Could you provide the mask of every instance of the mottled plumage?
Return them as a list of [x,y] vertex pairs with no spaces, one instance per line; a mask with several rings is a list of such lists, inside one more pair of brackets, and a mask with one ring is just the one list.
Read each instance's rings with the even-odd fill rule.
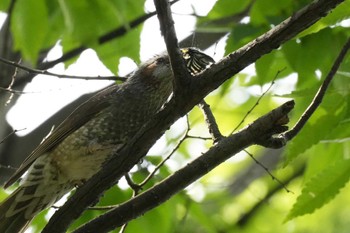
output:
[[[142,125],[150,119],[163,105],[171,94],[173,76],[167,55],[165,54],[153,58],[143,64],[130,76],[126,82],[120,85],[113,85],[101,91],[80,106],[65,119],[29,156],[4,186],[7,187],[28,171],[21,182],[20,187],[9,196],[0,206],[0,232],[15,233],[24,229],[34,216],[44,209],[50,206],[73,188],[82,184],[100,170],[103,163],[132,137]],[[208,60],[201,65],[203,70],[212,60],[209,56]],[[183,49],[184,56],[187,53]]]

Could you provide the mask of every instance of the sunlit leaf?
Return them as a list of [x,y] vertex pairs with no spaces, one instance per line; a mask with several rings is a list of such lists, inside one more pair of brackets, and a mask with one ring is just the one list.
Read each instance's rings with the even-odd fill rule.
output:
[[292,9],[292,5],[293,1],[289,0],[282,1],[266,0],[264,1],[257,1],[253,6],[250,12],[251,21],[253,25],[266,25],[277,24],[281,22],[291,13]]
[[97,53],[99,58],[108,69],[112,72],[117,75],[118,73],[118,69],[119,59],[122,57],[128,57],[138,63],[140,60],[139,56],[140,46],[140,41],[141,27],[137,27],[137,28],[130,30],[126,35],[110,42],[102,45],[98,45],[93,47]]
[[3,12],[7,11],[9,6],[10,0],[4,0],[0,1],[0,11],[5,11]]
[[338,160],[325,169],[317,174],[307,182],[302,190],[302,193],[298,197],[296,202],[286,218],[286,220],[289,220],[299,216],[313,212],[327,203],[335,197],[339,192],[342,187],[349,181],[350,175],[350,160]]
[[[328,135],[341,121],[344,117],[346,110],[346,104],[339,95],[332,96],[331,94],[324,103],[328,108],[324,108],[328,110],[328,112],[324,114],[320,109],[319,114],[315,114],[299,133],[292,141],[288,143],[286,153],[286,164],[287,164],[299,155],[318,143]],[[333,108],[332,110],[329,108]]]
[[271,53],[264,56],[258,60],[255,64],[256,71],[257,75],[256,78],[251,81],[250,84],[257,84],[262,85],[266,83],[271,81],[276,78],[278,79],[286,76],[290,74],[291,72],[289,65],[281,52],[282,51],[275,51]]
[[298,36],[299,38],[310,34],[315,33],[327,27],[333,26],[338,23],[342,21],[350,18],[350,0],[346,0],[342,3],[342,7],[339,7],[333,10],[327,16],[323,18],[307,29],[299,34]]
[[230,16],[232,16],[245,9],[250,4],[251,0],[250,1],[244,0],[234,0],[236,1],[228,0],[218,0],[212,9],[209,13],[206,18],[209,19],[215,19]]
[[174,197],[162,205],[148,212],[141,217],[134,220],[128,224],[127,228],[127,232],[171,232],[174,227],[173,222],[176,215],[176,204],[179,200],[178,197]]
[[14,36],[15,44],[16,48],[20,50],[25,58],[29,60],[32,64],[36,64],[36,61],[45,39],[48,28],[47,18],[48,18],[45,0],[20,0],[16,2],[14,10],[12,16],[12,20],[17,23],[11,23],[11,28]]
[[244,25],[239,25],[233,28],[233,29],[229,35],[225,49],[227,52],[231,52],[237,49],[251,41],[258,36],[264,33],[264,32],[268,30],[265,28],[257,27],[250,24],[242,24]]

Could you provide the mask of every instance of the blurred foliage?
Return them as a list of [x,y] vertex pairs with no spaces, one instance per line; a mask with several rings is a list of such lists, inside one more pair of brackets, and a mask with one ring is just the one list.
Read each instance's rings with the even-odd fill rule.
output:
[[[350,88],[350,56],[348,55],[332,83],[322,104],[298,136],[287,145],[278,165],[272,164],[267,165],[274,175],[288,186],[290,194],[264,171],[253,178],[243,173],[256,165],[252,159],[242,152],[218,167],[164,204],[128,224],[126,232],[251,232],[347,232],[350,227],[349,214],[350,188],[347,184],[349,179],[350,146],[349,142],[350,130],[349,92]],[[344,43],[350,35],[350,0],[346,1],[327,16],[276,50],[260,58],[252,67],[255,72],[245,70],[228,81],[206,98],[212,109],[223,134],[229,135],[275,78],[275,84],[244,121],[242,127],[290,98],[296,100],[296,107],[291,116],[291,127],[309,104]],[[139,62],[141,26],[131,29],[129,23],[144,14],[144,1],[106,0],[82,0],[78,1],[58,0],[17,0],[11,19],[11,30],[15,40],[15,47],[25,58],[35,65],[41,51],[48,49],[58,43],[62,44],[64,53],[82,45],[94,49],[105,66],[117,75],[118,60],[124,56]],[[287,0],[283,1],[269,0],[218,0],[206,16],[197,16],[196,30],[209,33],[220,31],[227,32],[224,54],[229,54],[273,27],[312,1],[310,0]],[[172,157],[155,175],[143,189],[150,187],[207,150],[212,144],[210,140],[188,137]],[[135,167],[131,178],[140,183],[176,145],[186,130],[185,119],[180,119],[160,141],[156,152]],[[124,180],[105,194],[98,205],[113,205],[128,200],[133,194]],[[205,137],[209,136],[200,110],[196,107],[188,116],[191,129],[188,135]],[[99,37],[118,27],[124,27],[128,30],[125,35],[102,45],[97,41]],[[73,229],[103,212],[96,210],[89,210],[72,225]],[[258,159],[268,157],[271,151],[255,146],[248,149]],[[33,229],[41,229],[48,219],[46,210],[32,222]],[[10,1],[0,1],[0,10],[7,11]],[[193,1],[193,8],[204,3],[200,1]],[[76,58],[64,62],[69,66]],[[153,33],[160,33],[156,25]],[[6,194],[1,190],[2,199]],[[252,172],[263,168],[254,168]]]
[[[133,20],[144,14],[143,4],[144,0],[136,0],[131,2],[121,1],[104,0],[100,1],[96,0],[69,1],[65,0],[56,1],[46,0],[17,0],[10,20],[17,23],[11,24],[11,28],[15,41],[15,49],[20,50],[24,58],[28,60],[35,65],[41,51],[50,48],[58,42],[63,46],[63,53],[79,46],[84,46],[94,49],[101,60],[111,71],[117,74],[118,62],[123,55],[131,58],[136,61],[139,61],[139,54],[141,26],[135,29],[131,30],[129,23]],[[99,37],[119,27],[124,27],[128,32],[125,36],[103,45],[99,44]],[[6,10],[9,3],[5,1],[0,4],[0,9]],[[65,61],[66,65],[72,64],[77,58]]]

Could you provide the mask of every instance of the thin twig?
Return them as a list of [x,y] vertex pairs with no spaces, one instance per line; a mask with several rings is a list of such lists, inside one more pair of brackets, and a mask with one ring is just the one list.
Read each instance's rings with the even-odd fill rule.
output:
[[[11,82],[10,83],[6,89],[9,90],[11,90],[13,85],[14,85],[16,77],[18,72],[18,68],[16,67],[13,74],[11,78]],[[6,102],[5,105],[6,107],[9,103],[10,105],[11,100],[12,100],[15,93],[13,92],[9,92],[11,93]]]
[[[329,1],[325,0],[319,0],[305,7],[283,22],[245,46],[235,53],[226,57],[206,71],[193,83],[197,85],[186,88],[188,98],[177,101],[173,99],[146,124],[135,135],[106,165],[103,169],[98,172],[87,182],[51,217],[49,222],[41,232],[45,233],[64,232],[72,222],[80,216],[87,206],[91,205],[105,190],[109,188],[139,161],[153,144],[171,124],[184,115],[203,99],[206,95],[243,68],[255,61],[263,55],[270,52],[314,23],[344,0]],[[290,101],[260,118],[241,131],[222,140],[198,158],[173,174],[168,178],[147,192],[142,193],[131,201],[123,204],[120,209],[111,211],[108,215],[104,215],[75,230],[75,232],[87,232],[89,228],[91,232],[107,232],[159,205],[184,188],[235,154],[251,145],[266,132],[274,128],[274,123],[287,114],[295,107]],[[132,209],[140,200],[144,201],[142,205]]]
[[266,167],[259,161],[249,152],[246,150],[244,150],[254,161],[256,163],[260,166],[269,174],[272,179],[273,180],[277,181],[283,188],[284,189],[285,189],[287,193],[293,193],[294,195],[294,192],[293,192],[286,187],[285,184],[272,174],[267,167]]
[[15,172],[18,168],[8,165],[1,165],[0,163],[0,169],[6,169],[15,170]]
[[[128,173],[124,176],[129,186],[133,189],[133,193],[132,197],[133,197],[137,196],[139,192],[142,188],[141,186],[134,183]],[[128,224],[128,222],[125,222],[121,227],[119,233],[124,233]]]
[[0,145],[1,144],[6,140],[12,135],[16,133],[17,132],[22,131],[27,129],[25,128],[21,129],[16,130],[18,129],[16,129],[11,132],[0,141]]
[[[247,212],[242,214],[240,218],[237,222],[237,226],[243,227],[251,220],[264,204],[268,203],[268,200],[276,194],[282,187],[280,186],[275,186],[270,189],[265,197],[258,202]],[[288,185],[289,184],[296,179],[303,175],[305,170],[305,166],[304,165],[302,166],[297,168],[290,174],[285,178],[283,182]]]
[[58,74],[50,72],[46,70],[43,70],[31,68],[24,66],[20,64],[0,57],[0,61],[5,64],[18,68],[32,74],[39,74],[44,75],[55,76],[59,78],[67,78],[76,79],[95,80],[110,80],[125,81],[126,79],[125,77],[111,76],[80,76],[70,75]]
[[[186,130],[184,134],[177,144],[169,154],[169,155],[160,162],[156,167],[140,184],[136,184],[132,181],[131,177],[127,174],[124,176],[128,184],[133,190],[133,197],[137,196],[144,185],[152,179],[157,171],[165,164],[165,162],[169,160],[171,156],[175,153],[180,146],[188,137],[188,132],[190,131],[190,127],[189,123],[188,116],[186,116],[187,122],[187,126]],[[101,206],[89,207],[88,210],[110,210],[115,208],[119,206],[117,205],[112,205],[108,206]],[[122,225],[119,231],[119,233],[124,233],[127,227],[128,223],[127,221],[126,223]]]
[[129,174],[127,174],[124,176],[129,186],[132,188],[133,192],[133,196],[136,196],[142,188],[142,186],[137,184],[133,182]]
[[[182,168],[151,188],[140,194],[134,198],[121,204],[116,208],[92,220],[88,223],[74,231],[75,233],[96,232],[108,232],[119,226],[121,226],[126,222],[135,218],[146,211],[151,209],[159,205],[167,200],[176,193],[180,192],[191,183],[206,174],[224,161],[240,151],[254,143],[254,138],[260,137],[268,128],[273,127],[273,123],[292,110],[293,106],[288,102],[278,108],[273,110],[252,123],[250,126],[235,134],[221,140],[209,150]],[[74,203],[71,198],[65,203]],[[84,186],[77,191],[82,192]],[[64,232],[56,230],[57,224],[54,229],[58,232]],[[234,149],[235,145],[239,147]],[[62,211],[63,206],[59,211]],[[46,231],[51,233],[53,231]]]
[[[152,177],[154,177],[155,173],[164,165],[166,161],[168,161],[171,157],[177,150],[184,141],[189,138],[193,138],[190,136],[188,134],[190,130],[189,120],[187,114],[186,116],[187,127],[182,137],[177,144],[172,150],[169,154],[169,155],[164,158],[148,176],[139,184],[134,183],[129,175],[127,174],[124,176],[128,184],[133,190],[133,197],[134,197],[139,194],[139,192],[146,183],[150,181]],[[107,206],[99,206],[89,207],[88,210],[109,210],[114,208],[118,206],[119,205],[111,205]],[[198,138],[200,137],[192,137],[194,138]],[[210,139],[212,138],[208,138],[206,139]],[[203,139],[203,138],[199,138],[201,139]]]
[[[15,133],[26,129],[27,128],[22,128],[24,129],[20,129],[16,130],[16,129],[11,132],[0,141],[0,145],[1,144],[6,140],[12,135],[15,134]],[[0,168],[5,169],[17,170],[18,168],[13,167],[9,165],[4,165],[0,164]]]
[[[132,181],[131,177],[127,174],[125,176],[126,180],[128,184],[133,190],[133,197],[137,196],[144,185],[152,179],[157,171],[164,165],[166,161],[168,161],[171,157],[177,150],[180,146],[187,138],[188,133],[190,129],[189,120],[188,121],[188,116],[186,115],[187,128],[183,136],[167,157],[162,160],[156,167],[140,184],[136,184]],[[123,224],[119,232],[120,233],[124,233],[128,224],[128,222],[124,223],[126,224]]]
[[206,140],[214,140],[210,137],[206,137],[191,135],[187,135],[187,138],[195,139]]
[[220,131],[217,124],[216,120],[210,108],[210,105],[205,102],[205,100],[202,100],[199,104],[199,106],[203,112],[204,117],[209,129],[209,131],[211,135],[214,142],[215,143],[219,141],[219,140],[223,138],[223,136]]
[[350,48],[350,37],[344,45],[337,58],[322,84],[316,94],[312,101],[308,107],[304,112],[297,123],[295,125],[292,129],[282,134],[286,140],[290,140],[296,136],[306,123],[321,103],[329,85],[337,71],[340,65],[345,57],[346,54]]
[[101,211],[103,210],[107,211],[115,208],[118,207],[119,204],[115,205],[111,205],[103,206],[99,206],[89,207],[88,210],[97,210]]
[[186,67],[185,62],[179,49],[178,41],[175,30],[171,11],[170,7],[170,3],[168,1],[160,0],[153,0],[157,11],[157,15],[160,25],[160,29],[164,39],[169,56],[171,63],[172,68],[174,75],[174,88],[173,86],[174,97],[184,97],[178,94],[180,91],[183,95],[183,87],[188,86],[188,84],[191,80],[191,76],[188,71]]
[[239,123],[234,129],[231,133],[231,134],[237,130],[244,122],[246,119],[252,112],[260,102],[262,98],[263,98],[272,87],[274,85],[275,81],[280,73],[286,69],[284,68],[282,69],[277,71],[277,72],[271,83],[265,92],[262,93],[255,103],[248,111]]
[[25,94],[29,94],[40,93],[38,92],[31,92],[21,91],[9,88],[0,87],[0,90],[14,94],[19,95]]
[[[113,209],[117,207],[118,207],[119,203],[118,205],[112,205],[102,206],[98,206],[88,207],[87,210],[88,210],[92,211],[90,210],[106,211]],[[58,206],[54,205],[49,208],[57,209],[60,209],[61,207],[62,206]]]
[[144,186],[155,174],[165,163],[165,162],[169,160],[173,154],[177,151],[183,142],[188,138],[188,134],[190,130],[190,126],[188,116],[186,115],[187,128],[186,129],[182,137],[177,144],[172,150],[156,167],[140,184],[140,186]]

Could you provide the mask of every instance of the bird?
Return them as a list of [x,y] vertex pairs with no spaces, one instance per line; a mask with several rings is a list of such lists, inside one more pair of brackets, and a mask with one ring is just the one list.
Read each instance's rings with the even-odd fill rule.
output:
[[[121,84],[114,84],[98,92],[92,97],[76,108],[65,120],[49,133],[30,155],[23,162],[19,168],[5,184],[5,189],[22,177],[19,187],[0,204],[0,233],[11,233],[24,232],[34,217],[43,210],[51,206],[74,188],[82,185],[102,168],[103,164],[107,162],[114,154],[130,140],[137,131],[161,109],[170,97],[173,89],[173,74],[168,54],[165,52],[153,57],[140,65],[135,71],[128,75],[127,81]],[[212,58],[194,47],[180,49],[188,71],[193,75],[197,74],[205,69],[214,62]]]

